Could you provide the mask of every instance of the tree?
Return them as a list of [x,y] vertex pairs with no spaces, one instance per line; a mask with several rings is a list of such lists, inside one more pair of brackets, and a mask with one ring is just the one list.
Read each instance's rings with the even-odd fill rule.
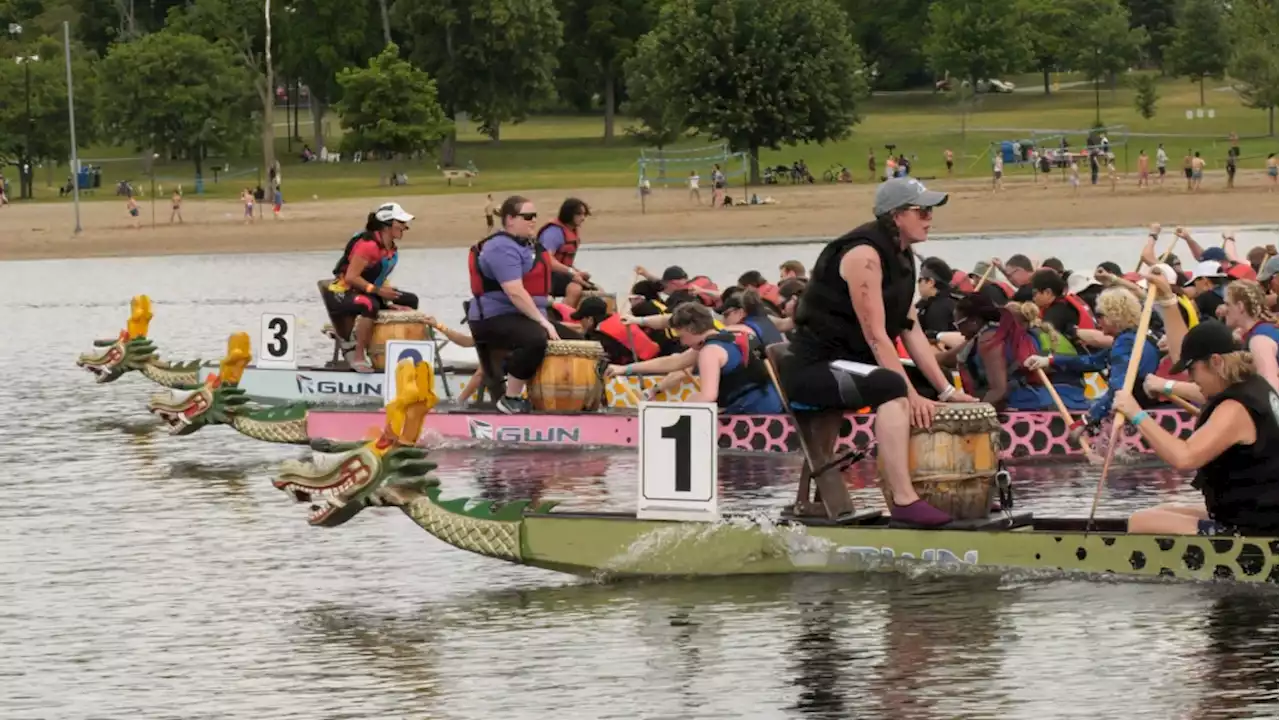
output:
[[560,50],[560,81],[586,91],[599,91],[604,112],[604,138],[607,142],[613,138],[615,109],[619,99],[619,89],[624,83],[623,65],[633,51],[636,41],[652,27],[654,16],[649,0],[557,0],[558,14],[564,24],[563,33],[565,40]]
[[377,2],[342,0],[288,0],[284,5],[284,13],[288,20],[281,28],[280,70],[283,76],[301,80],[309,88],[309,103],[313,126],[313,143],[317,153],[325,144],[323,118],[328,107],[340,97],[337,73],[347,67],[363,65],[380,50],[385,47],[384,32],[379,19],[380,9]]
[[1018,15],[1023,25],[1034,30],[1028,33],[1029,53],[1034,65],[1043,75],[1044,94],[1049,95],[1051,90],[1050,76],[1052,72],[1061,68],[1071,57],[1072,49],[1067,31],[1079,18],[1068,0],[1018,0]]
[[105,132],[117,141],[127,141],[148,149],[188,152],[200,178],[205,152],[220,152],[240,142],[250,126],[249,112],[254,100],[247,75],[230,48],[198,36],[167,29],[141,37],[133,42],[114,45],[98,67],[100,116]]
[[848,136],[859,118],[856,106],[867,93],[866,74],[859,53],[848,32],[848,20],[832,0],[670,0],[662,8],[651,39],[665,50],[665,60],[659,71],[663,83],[669,83],[674,98],[682,99],[688,110],[688,124],[713,137],[727,141],[733,150],[750,152],[751,182],[759,181],[759,149],[777,149],[783,144],[834,141]]
[[1138,58],[1146,38],[1145,30],[1130,27],[1127,9],[1117,0],[1082,0],[1079,5],[1080,18],[1070,39],[1071,44],[1076,50],[1075,67],[1084,73],[1086,78],[1094,83],[1095,95],[1095,123],[1101,126],[1100,103],[1100,84],[1103,79],[1123,72]]
[[133,0],[71,0],[68,4],[76,16],[72,24],[77,37],[100,56],[105,55],[112,43],[127,42],[147,34],[161,30],[165,25],[167,15],[171,8],[181,6],[186,0],[148,0],[144,3]]
[[889,3],[878,0],[839,0],[839,4],[849,19],[850,34],[860,49],[863,60],[870,69],[871,85],[877,90],[896,90],[930,82],[931,78],[926,59],[919,43],[919,20],[927,15],[929,0],[895,0]]
[[[1201,106],[1205,105],[1204,82],[1206,76],[1222,80],[1231,51],[1231,46],[1225,24],[1224,11],[1221,0],[1183,0],[1177,10],[1177,25],[1169,52],[1172,62],[1174,74],[1187,77],[1199,84]],[[1271,63],[1277,62],[1273,55]]]
[[1280,103],[1280,69],[1276,60],[1280,53],[1277,38],[1277,0],[1234,0],[1230,20],[1231,35],[1234,39],[1233,50],[1228,68],[1232,77],[1237,80],[1236,89],[1246,107],[1268,110],[1268,129],[1271,136],[1276,134],[1275,109]]
[[1131,27],[1143,29],[1146,33],[1146,40],[1142,48],[1142,58],[1160,68],[1163,73],[1166,69],[1165,51],[1172,41],[1175,23],[1175,10],[1176,2],[1172,0],[1126,0],[1125,4],[1130,16]]
[[924,45],[926,54],[935,72],[955,75],[976,86],[976,82],[1018,69],[1029,59],[1030,49],[1014,0],[984,0],[978,3],[967,0],[937,0],[929,8],[927,36]]
[[335,106],[347,131],[343,141],[343,152],[373,151],[384,157],[433,151],[448,134],[451,123],[446,117],[438,101],[435,81],[425,72],[400,59],[398,47],[391,43],[364,68],[347,68],[338,74],[337,81],[342,91],[342,98]]
[[1133,77],[1132,82],[1135,89],[1135,107],[1144,119],[1149,120],[1155,116],[1158,97],[1155,77],[1148,74],[1138,74]]
[[[408,57],[437,80],[443,105],[450,116],[465,111],[481,123],[481,130],[497,141],[502,122],[522,122],[534,102],[552,95],[562,28],[553,0],[488,0],[482,3],[469,0],[400,0],[393,5],[392,13],[405,28]],[[452,163],[451,147],[445,151],[445,164]]]
[[642,37],[637,44],[634,53],[625,63],[626,82],[630,96],[626,108],[628,114],[642,121],[641,127],[627,127],[626,132],[647,144],[660,149],[680,138],[687,130],[686,120],[688,113],[686,99],[680,95],[671,74],[665,72],[666,51],[658,35],[650,33]]

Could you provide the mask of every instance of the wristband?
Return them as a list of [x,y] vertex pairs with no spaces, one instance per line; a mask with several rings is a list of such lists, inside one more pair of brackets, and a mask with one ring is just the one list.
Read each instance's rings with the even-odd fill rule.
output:
[[1162,307],[1174,307],[1178,305],[1176,297],[1169,298],[1171,299],[1157,301],[1157,304]]
[[632,364],[628,364],[624,366],[622,374],[625,376],[629,376],[632,375]]
[[951,397],[955,394],[956,390],[953,385],[948,385],[946,388],[938,393],[939,400],[945,402]]
[[1141,410],[1132,417],[1129,421],[1131,425],[1136,426],[1140,425],[1143,421],[1149,418],[1149,414],[1145,410]]
[[375,292],[376,288],[372,283],[367,283],[365,290],[366,294],[371,294]]
[[1162,394],[1166,396],[1171,397],[1174,395],[1175,381],[1171,380],[1167,380],[1164,384]]

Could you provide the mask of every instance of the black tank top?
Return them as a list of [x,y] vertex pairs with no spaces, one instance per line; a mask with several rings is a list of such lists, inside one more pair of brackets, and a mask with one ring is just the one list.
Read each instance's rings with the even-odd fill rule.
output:
[[827,245],[817,258],[811,278],[801,299],[795,316],[796,326],[790,345],[792,353],[803,363],[841,359],[876,364],[875,358],[854,312],[847,282],[841,277],[839,267],[842,259],[849,250],[862,245],[871,245],[879,256],[882,275],[880,291],[883,297],[886,331],[891,342],[912,326],[907,317],[915,295],[916,267],[911,251],[902,249],[875,221],[858,227]]
[[1233,445],[1197,472],[1192,486],[1203,491],[1209,516],[1221,524],[1236,529],[1242,534],[1254,536],[1276,536],[1278,527],[1280,459],[1280,398],[1265,379],[1256,375],[1230,387],[1208,401],[1201,411],[1197,423],[1197,429],[1205,424],[1216,408],[1225,400],[1235,400],[1247,410],[1255,426],[1256,439],[1252,445]]

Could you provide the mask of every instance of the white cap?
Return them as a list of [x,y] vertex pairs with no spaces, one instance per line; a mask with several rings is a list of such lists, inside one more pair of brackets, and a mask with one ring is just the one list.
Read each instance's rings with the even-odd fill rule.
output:
[[1084,274],[1073,272],[1067,277],[1067,288],[1070,293],[1077,295],[1089,287],[1101,284],[1091,276]]
[[1165,263],[1161,263],[1153,266],[1153,269],[1159,271],[1166,281],[1171,285],[1176,284],[1179,275],[1171,266]]
[[397,203],[392,202],[381,205],[375,212],[376,219],[384,223],[389,223],[394,220],[407,224],[414,220],[414,216],[408,213]]
[[1198,278],[1221,278],[1227,276],[1222,272],[1220,262],[1212,260],[1200,261],[1194,268],[1190,277],[1184,282],[1184,286],[1189,286],[1195,282]]

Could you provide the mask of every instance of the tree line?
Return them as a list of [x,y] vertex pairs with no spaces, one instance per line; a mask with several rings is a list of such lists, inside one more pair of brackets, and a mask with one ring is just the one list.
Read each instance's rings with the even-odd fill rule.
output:
[[[1149,68],[1201,83],[1230,75],[1245,105],[1273,110],[1277,104],[1277,0],[771,0],[270,0],[231,0],[0,0],[0,25],[22,24],[23,34],[0,36],[4,52],[41,57],[28,67],[0,61],[0,153],[19,158],[26,146],[25,70],[31,73],[31,156],[61,160],[69,155],[60,22],[72,22],[78,143],[116,142],[192,159],[199,172],[204,156],[235,151],[252,155],[258,141],[266,164],[273,160],[275,88],[292,80],[308,88],[314,147],[394,155],[438,150],[446,164],[453,162],[454,119],[464,113],[496,142],[503,126],[551,109],[603,113],[603,139],[611,140],[618,111],[638,121],[625,131],[658,146],[695,132],[722,140],[755,158],[761,148],[841,139],[852,132],[869,91],[925,86],[949,76],[962,88],[1007,73],[1040,71],[1048,94],[1053,72],[1076,71],[1098,84],[1134,68]],[[333,110],[347,130],[338,149],[323,137],[325,115]]]

